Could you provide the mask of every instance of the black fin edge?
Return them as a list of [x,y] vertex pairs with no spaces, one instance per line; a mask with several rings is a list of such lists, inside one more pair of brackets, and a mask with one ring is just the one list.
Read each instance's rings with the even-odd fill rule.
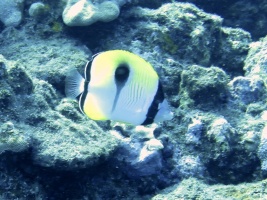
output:
[[140,125],[148,125],[153,123],[154,121],[154,119],[159,109],[158,109],[160,102],[161,104],[164,100],[164,94],[162,85],[160,81],[158,83],[158,88],[155,96],[154,97],[154,98],[149,108],[147,113],[146,118],[142,124]]

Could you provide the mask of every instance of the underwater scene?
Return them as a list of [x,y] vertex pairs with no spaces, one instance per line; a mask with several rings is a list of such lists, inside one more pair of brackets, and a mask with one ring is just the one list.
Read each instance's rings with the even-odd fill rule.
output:
[[176,200],[267,200],[267,0],[259,0],[82,0],[0,0],[0,200]]

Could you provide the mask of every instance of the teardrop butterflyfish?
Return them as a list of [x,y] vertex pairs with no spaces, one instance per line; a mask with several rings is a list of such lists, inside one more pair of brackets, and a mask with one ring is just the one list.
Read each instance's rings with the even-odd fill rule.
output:
[[111,120],[136,125],[146,125],[172,119],[173,114],[169,109],[168,103],[164,97],[163,88],[158,76],[152,65],[139,56],[127,51],[121,50],[111,50],[97,54],[86,64],[83,78],[76,69],[71,71],[66,77],[65,84],[65,92],[67,97],[78,99],[80,110],[90,118],[94,120]]

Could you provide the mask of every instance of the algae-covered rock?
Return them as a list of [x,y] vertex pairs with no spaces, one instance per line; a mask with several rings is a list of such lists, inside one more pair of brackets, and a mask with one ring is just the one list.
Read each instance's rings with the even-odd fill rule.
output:
[[225,27],[221,27],[220,44],[218,49],[214,51],[214,56],[213,58],[215,63],[223,69],[227,71],[228,73],[233,74],[237,73],[238,74],[242,74],[243,72],[243,67],[245,59],[249,49],[249,45],[252,41],[251,38],[250,33],[245,31],[242,29]]
[[36,130],[32,138],[34,146],[33,149],[34,150],[33,159],[36,164],[47,167],[52,167],[56,169],[69,170],[91,167],[102,163],[108,158],[117,146],[117,141],[107,132],[105,133],[94,121],[85,121],[82,123],[76,124],[67,119],[60,119],[61,116],[56,113],[52,113],[45,116],[49,119],[43,123],[44,128],[41,130]]
[[212,56],[213,50],[216,46],[216,42],[213,38],[217,37],[222,23],[222,19],[219,16],[206,13],[196,7],[192,4],[172,3],[174,4],[164,4],[159,8],[154,10],[150,9],[140,8],[140,7],[132,9],[126,15],[126,19],[134,17],[135,21],[135,27],[138,27],[139,31],[137,32],[132,30],[131,34],[135,34],[138,39],[136,42],[140,41],[148,43],[147,50],[149,52],[157,47],[161,49],[158,49],[175,56],[176,59],[187,59],[195,63],[206,65],[210,64],[210,60]]
[[262,131],[261,138],[261,140],[258,151],[258,155],[261,161],[261,169],[265,177],[267,174],[267,127],[266,125]]
[[7,69],[5,61],[6,61],[2,55],[0,55],[0,71],[1,75],[0,82],[0,89],[1,87],[0,94],[0,104],[2,109],[8,107],[9,103],[10,104],[13,94],[14,94],[12,89],[10,85],[8,83]]
[[8,81],[13,90],[15,94],[31,94],[33,90],[33,85],[32,81],[24,70],[16,64],[8,69]]
[[[32,84],[31,80],[23,70],[23,69],[19,68],[15,62],[11,62],[7,60],[0,54],[0,108],[1,106],[0,112],[0,116],[1,120],[0,125],[0,153],[7,151],[19,152],[25,150],[29,148],[30,140],[29,133],[18,125],[16,120],[17,120],[16,110],[15,97],[16,93],[18,93],[20,98],[27,94],[31,93],[32,88]],[[22,84],[20,81],[20,78],[26,82]],[[17,69],[18,73],[14,73],[13,69]],[[19,91],[16,90],[19,89]]]
[[[34,93],[32,106],[27,111],[26,117],[24,119],[25,123],[34,126],[38,125],[37,127],[33,128],[34,134],[32,134],[33,146],[33,159],[35,163],[42,166],[65,169],[83,168],[99,164],[106,160],[114,150],[117,144],[116,139],[107,132],[105,132],[93,121],[91,121],[80,113],[76,113],[76,115],[71,115],[61,110],[66,110],[70,108],[64,101],[60,102],[54,89],[48,82],[39,81],[35,83],[36,89]],[[77,111],[77,107],[71,106],[72,112]],[[42,111],[45,107],[47,111]]]
[[[27,73],[31,76],[40,80],[47,81],[63,93],[64,89],[64,79],[68,71],[72,68],[79,68],[83,69],[87,61],[91,55],[91,51],[86,47],[82,44],[77,44],[77,42],[73,40],[69,40],[66,38],[58,38],[54,37],[47,40],[44,38],[40,38],[37,40],[30,36],[27,43],[24,42],[25,33],[19,31],[15,29],[8,29],[0,36],[0,40],[5,47],[6,48],[1,49],[2,54],[10,60],[18,60],[17,54],[20,54],[19,61],[16,63],[22,68],[24,68]],[[5,38],[10,36],[10,40],[14,40],[12,44]],[[67,48],[71,53],[71,54],[66,50]],[[19,84],[18,82],[13,84]],[[37,53],[32,53],[34,51]]]
[[267,183],[266,179],[257,183],[247,183],[236,185],[210,185],[203,182],[199,180],[192,178],[187,179],[182,181],[182,182],[164,190],[157,195],[152,198],[154,200],[166,200],[164,199],[172,200],[183,199],[194,200],[192,199],[207,200],[222,199],[226,200],[243,199],[250,199],[261,200],[267,198],[267,192],[266,187]]
[[48,9],[46,5],[41,2],[37,2],[32,4],[31,5],[29,9],[29,15],[32,17],[37,19],[38,18],[45,15],[46,14],[47,14]]
[[231,152],[234,148],[238,139],[237,131],[223,118],[219,118],[215,120],[214,120],[206,133],[208,138],[211,143],[214,143],[214,145],[211,152],[213,154],[211,157],[212,159],[217,160],[217,159],[223,161],[222,157],[227,157],[227,154],[231,153]]
[[182,156],[178,163],[177,167],[179,170],[179,176],[183,178],[184,179],[191,177],[196,177],[200,178],[204,176],[206,168],[205,167],[203,163],[199,157],[200,156],[187,155],[186,156]]
[[244,69],[245,71],[245,75],[248,77],[260,77],[263,81],[264,79],[265,85],[267,82],[267,70],[266,66],[267,60],[266,56],[267,50],[267,37],[266,37],[261,40],[256,42],[251,43],[248,55],[245,61]]
[[206,134],[207,140],[203,143],[208,146],[205,147],[206,155],[201,157],[206,166],[209,173],[214,179],[225,184],[234,183],[240,183],[244,181],[253,179],[257,177],[261,177],[258,170],[260,165],[259,159],[257,156],[257,149],[259,145],[259,139],[258,135],[260,134],[262,127],[262,120],[258,120],[251,118],[253,117],[245,116],[239,118],[232,112],[233,116],[239,120],[238,124],[237,122],[228,116],[227,120],[222,118],[218,118],[213,121],[210,125]]
[[6,25],[4,26],[17,26],[21,23],[22,19],[23,7],[24,0],[2,0],[0,3],[0,21]]
[[200,140],[203,135],[203,131],[204,131],[203,129],[204,125],[203,127],[203,122],[201,120],[197,119],[192,119],[192,123],[188,125],[188,128],[186,133],[185,134],[186,138],[186,142],[189,144],[193,144],[196,145],[200,144]]
[[[258,77],[244,77],[238,76],[231,80],[228,85],[229,87],[229,101],[240,108],[246,107],[247,105],[258,102],[264,102],[267,96],[267,90],[265,85],[262,79]],[[264,109],[264,106],[262,106],[262,109]]]
[[[180,3],[176,2],[163,5],[157,9],[152,9],[135,7],[122,14],[121,18],[128,23],[123,22],[114,27],[114,31],[110,33],[108,38],[99,38],[104,49],[118,48],[127,49],[136,53],[140,54],[149,61],[157,68],[165,70],[162,77],[170,76],[172,73],[171,80],[174,78],[173,74],[178,74],[180,68],[184,68],[181,65],[195,64],[203,66],[209,66],[214,65],[228,70],[230,74],[236,74],[235,69],[237,69],[238,73],[242,73],[242,65],[247,53],[249,44],[251,39],[249,33],[240,29],[222,27],[222,18],[216,15],[207,13],[192,4],[186,3]],[[177,70],[170,70],[175,66]],[[127,35],[123,34],[127,31]],[[123,39],[124,43],[120,43]],[[230,69],[234,69],[233,73]]]
[[[4,130],[0,133],[6,135],[2,137],[7,143],[2,142],[3,150],[20,151],[17,147],[22,146],[21,150],[31,147],[33,151],[33,161],[37,164],[42,166],[66,169],[69,170],[76,168],[82,168],[99,164],[107,159],[117,146],[116,138],[104,131],[94,122],[89,120],[78,111],[77,104],[65,103],[69,101],[61,101],[62,97],[60,93],[51,84],[58,88],[62,91],[64,87],[60,84],[64,84],[64,79],[67,68],[72,66],[65,65],[64,67],[56,61],[52,61],[48,55],[48,62],[37,59],[33,60],[29,59],[24,60],[23,64],[16,62],[9,61],[1,57],[1,77],[0,84],[2,85],[0,94],[1,94],[0,102],[4,108],[1,112],[1,119],[11,120],[16,128],[13,135],[7,133]],[[34,54],[38,57],[43,59],[43,53],[47,45],[39,43],[40,44],[34,47],[40,48],[40,55]],[[82,60],[86,60],[84,52],[81,51],[80,58],[75,59],[76,64]],[[29,47],[28,51],[23,51],[25,58],[29,58],[32,54]],[[47,66],[41,66],[40,62],[45,62]],[[64,56],[57,50],[58,55]],[[28,47],[35,44],[28,43]],[[68,59],[69,64],[72,59]],[[5,54],[8,56],[13,54],[8,52],[12,54]],[[69,46],[65,43],[65,47]],[[33,81],[31,77],[34,77]]]
[[[116,126],[117,131],[111,131],[120,139],[120,143],[113,157],[110,162],[110,165],[114,166],[119,169],[128,176],[132,178],[136,178],[145,176],[158,175],[163,166],[162,163],[162,155],[160,150],[164,148],[162,142],[154,137],[154,131],[156,127],[152,127],[148,128],[140,126],[135,127],[135,128],[123,126]],[[124,137],[126,131],[129,134],[131,134],[130,137]]]
[[29,135],[26,134],[20,130],[16,128],[12,122],[8,121],[9,122],[1,123],[0,130],[0,154],[6,151],[19,152],[20,152],[29,148],[29,142],[30,144],[29,138],[30,140]]
[[215,105],[222,104],[225,100],[226,92],[226,88],[228,81],[228,76],[224,71],[217,67],[204,68],[204,67],[194,65],[183,71],[181,75],[181,79],[180,96],[188,101],[186,97],[188,95],[189,98],[193,100],[195,105],[200,105],[206,109],[211,105],[213,106]]

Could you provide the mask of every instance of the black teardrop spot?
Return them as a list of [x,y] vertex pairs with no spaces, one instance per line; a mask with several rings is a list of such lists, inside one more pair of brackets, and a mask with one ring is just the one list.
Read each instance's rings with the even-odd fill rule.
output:
[[130,73],[130,70],[128,64],[124,63],[121,63],[117,68],[115,72],[115,81],[117,89],[115,97],[113,104],[112,111],[113,112],[116,107],[119,96],[121,91],[124,86],[125,85]]
[[120,64],[117,68],[115,72],[115,78],[116,82],[121,83],[126,82],[127,78],[128,79],[130,71],[129,68],[128,64],[124,63]]

